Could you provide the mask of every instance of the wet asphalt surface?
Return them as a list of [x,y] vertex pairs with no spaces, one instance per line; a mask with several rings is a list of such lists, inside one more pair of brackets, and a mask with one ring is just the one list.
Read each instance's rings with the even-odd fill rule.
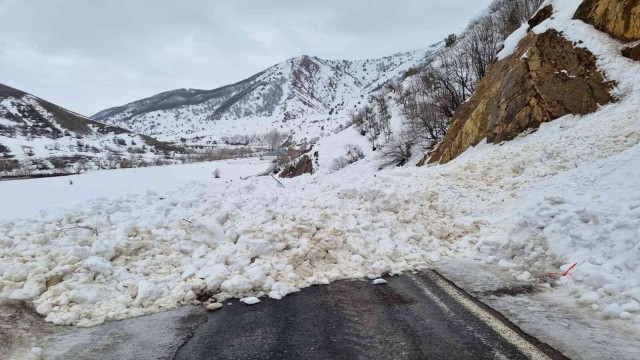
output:
[[[281,300],[264,299],[258,304],[249,306],[234,300],[220,310],[209,314],[207,320],[195,329],[192,337],[182,345],[174,357],[179,360],[218,359],[484,359],[527,359],[526,355],[456,300],[433,281],[435,273],[428,271],[419,274],[390,277],[385,285],[376,285],[363,281],[342,281],[323,286],[315,286],[287,296]],[[522,333],[522,338],[543,351],[550,359],[563,359],[561,354]],[[509,323],[510,328],[520,331]]]

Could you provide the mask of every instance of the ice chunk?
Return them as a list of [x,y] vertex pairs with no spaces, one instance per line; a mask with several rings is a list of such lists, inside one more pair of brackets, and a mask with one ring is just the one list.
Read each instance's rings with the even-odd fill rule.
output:
[[602,287],[602,289],[606,294],[611,295],[616,295],[620,293],[621,291],[620,287],[618,285],[610,283],[611,284],[606,284],[606,285]]
[[84,261],[86,267],[90,270],[97,273],[105,274],[113,272],[113,266],[108,262],[102,258],[95,256],[91,256]]
[[41,304],[36,307],[36,312],[41,315],[45,316],[52,310],[53,306],[53,304],[49,302],[46,302]]
[[527,281],[531,280],[531,275],[528,271],[524,271],[524,272],[519,275],[518,275],[516,279],[519,281]]
[[45,357],[45,355],[43,349],[39,347],[32,347],[31,350],[31,354],[33,354],[34,355],[36,359],[44,359]]
[[624,320],[628,320],[632,318],[632,316],[629,312],[623,311],[619,314],[619,317]]
[[590,305],[600,299],[599,294],[593,291],[588,291],[584,293],[577,299],[577,301],[576,302],[581,305]]
[[248,305],[251,305],[259,303],[261,301],[256,297],[245,297],[247,298],[242,298],[240,301]]
[[614,303],[609,305],[602,311],[602,312],[606,319],[607,318],[618,318],[623,311],[621,307],[618,304]]
[[506,270],[514,268],[517,266],[515,263],[503,259],[498,262],[498,266],[502,269]]
[[24,284],[23,288],[15,291],[11,294],[10,298],[16,300],[24,300],[33,299],[37,297],[41,294],[46,290],[46,286],[44,278],[41,276],[33,276],[28,278]]
[[250,279],[245,276],[241,275],[235,275],[221,283],[221,289],[224,291],[235,293],[247,292],[253,288],[253,285]]
[[223,307],[223,304],[219,303],[212,303],[208,305],[207,304],[206,309],[209,311],[213,311],[219,309]]
[[196,224],[203,230],[200,234],[194,235],[194,239],[195,241],[207,244],[210,248],[214,248],[225,241],[225,234],[224,230],[220,224],[217,220],[213,218],[209,218],[197,222]]
[[28,275],[28,271],[25,265],[11,265],[4,271],[3,278],[6,280],[16,282],[21,282],[26,280]]
[[[66,292],[68,302],[72,302],[78,304],[94,304],[104,300],[107,300],[111,294],[110,290],[106,287],[101,285],[84,285],[67,293]],[[63,294],[62,298],[66,294]]]
[[163,296],[164,292],[162,288],[151,282],[143,280],[138,283],[137,290],[136,302],[140,303],[146,301],[153,301]]
[[254,286],[261,286],[266,280],[267,276],[266,269],[262,268],[263,267],[255,266],[257,267],[253,267],[246,270],[246,274],[252,282]]
[[245,250],[249,256],[253,257],[262,255],[274,251],[275,249],[267,240],[261,239],[254,239],[249,235],[243,235],[238,239],[237,244],[238,247]]
[[629,301],[631,302],[626,303],[621,306],[622,310],[628,312],[640,312],[640,303],[634,300]]
[[116,244],[112,241],[98,240],[93,243],[91,248],[91,252],[97,256],[110,260],[114,258],[116,254],[116,249],[115,251]]
[[375,279],[372,283],[372,284],[377,285],[381,284],[385,284],[388,282],[384,279],[380,279],[382,278],[378,279]]

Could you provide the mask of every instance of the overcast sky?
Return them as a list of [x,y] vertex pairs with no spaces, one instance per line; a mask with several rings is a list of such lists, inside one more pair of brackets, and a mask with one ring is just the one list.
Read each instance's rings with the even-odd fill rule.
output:
[[441,40],[449,33],[460,32],[470,20],[489,4],[490,0],[238,0],[229,1],[210,0],[0,0],[0,82],[26,91],[74,111],[88,115],[165,91],[180,88],[211,89],[243,79],[289,58],[305,54],[330,59],[356,59],[380,57],[403,51],[421,48]]

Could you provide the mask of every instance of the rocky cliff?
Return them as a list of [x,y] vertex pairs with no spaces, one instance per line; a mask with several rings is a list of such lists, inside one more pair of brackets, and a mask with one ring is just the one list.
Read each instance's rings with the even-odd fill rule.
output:
[[[640,40],[640,0],[585,0],[578,9],[575,15],[575,18],[593,25],[598,29],[609,34],[613,37],[624,42],[636,42]],[[630,43],[622,49],[622,53],[624,56],[640,62],[640,43]]]
[[[474,96],[458,110],[446,135],[441,143],[431,155],[429,162],[447,163],[486,138],[489,143],[497,143],[512,139],[529,129],[535,129],[541,124],[569,114],[586,114],[595,111],[599,106],[613,101],[610,91],[613,86],[596,67],[596,59],[587,49],[577,46],[552,28],[538,34],[530,29],[520,41],[512,54],[494,63],[486,76],[479,84]],[[594,22],[605,28],[617,29],[629,37],[635,24],[627,26],[614,26],[594,15]],[[586,1],[578,10],[590,14],[602,14],[598,1]],[[545,7],[529,24],[534,27],[553,15],[553,8]],[[629,17],[617,14],[609,16],[610,21],[628,22]],[[602,3],[637,3],[637,1],[602,1]],[[592,10],[586,11],[585,6]]]
[[575,14],[575,18],[593,25],[598,29],[609,34],[614,37],[625,42],[630,41],[640,40],[640,0],[585,0],[580,6]]

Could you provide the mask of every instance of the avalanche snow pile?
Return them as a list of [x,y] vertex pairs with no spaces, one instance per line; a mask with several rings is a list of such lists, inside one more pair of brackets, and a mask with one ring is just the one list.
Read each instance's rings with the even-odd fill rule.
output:
[[[401,191],[384,183],[397,180],[383,176],[359,182],[358,187],[340,185],[346,179],[336,179],[325,183],[289,182],[286,188],[276,187],[271,179],[265,178],[229,186],[223,191],[211,191],[206,184],[166,195],[164,200],[154,193],[111,200],[98,200],[61,216],[0,222],[0,271],[3,275],[2,297],[33,301],[37,311],[53,323],[87,326],[171,308],[194,301],[199,293],[209,292],[219,301],[232,297],[267,296],[277,299],[300,288],[346,278],[376,278],[385,273],[399,274],[403,271],[422,268],[428,261],[462,252],[465,247],[454,243],[468,232],[471,227],[456,223],[453,214],[437,203],[434,193],[415,182]],[[419,196],[425,201],[412,201]]]
[[[379,171],[371,156],[334,174],[305,176],[284,181],[285,187],[277,187],[271,178],[252,178],[219,186],[200,184],[161,194],[154,193],[93,201],[63,213],[45,214],[39,218],[0,221],[0,297],[33,302],[37,311],[52,323],[86,326],[168,309],[190,303],[215,303],[231,297],[246,298],[270,296],[277,299],[300,288],[347,278],[369,278],[427,267],[445,257],[472,256],[494,264],[519,281],[552,287],[557,294],[597,316],[625,321],[640,332],[640,117],[640,64],[619,55],[620,42],[571,17],[581,1],[552,1],[556,14],[538,26],[537,31],[552,27],[593,53],[607,78],[617,82],[616,101],[587,116],[565,116],[542,126],[536,131],[499,145],[480,144],[446,165]],[[566,278],[548,274],[566,269],[576,261],[577,266]],[[333,141],[329,136],[317,144],[322,156],[323,143]]]

